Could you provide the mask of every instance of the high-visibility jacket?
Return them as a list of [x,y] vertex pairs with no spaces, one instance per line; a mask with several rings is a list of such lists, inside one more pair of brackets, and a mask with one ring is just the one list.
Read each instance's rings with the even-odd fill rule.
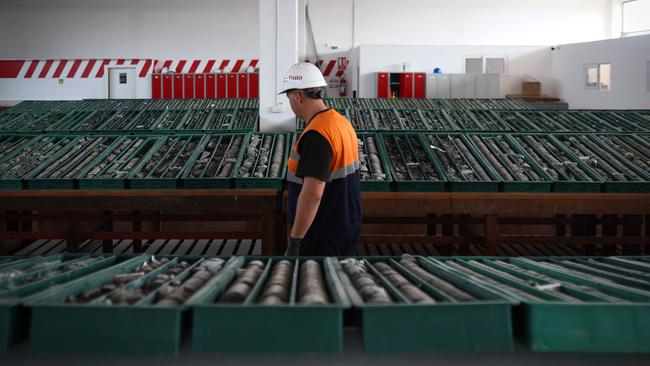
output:
[[[325,186],[323,196],[315,218],[303,241],[303,246],[305,242],[317,237],[329,237],[328,241],[338,241],[338,245],[343,245],[350,241],[356,241],[361,225],[360,175],[359,170],[360,165],[357,135],[348,120],[333,109],[329,109],[314,116],[298,139],[290,152],[287,177],[288,185],[288,205],[289,221],[292,226],[295,218],[297,200],[302,186],[302,178],[296,176],[300,156],[298,147],[302,136],[309,131],[316,131],[325,138],[331,147],[332,157],[329,168],[329,176]],[[326,254],[336,254],[330,251]]]

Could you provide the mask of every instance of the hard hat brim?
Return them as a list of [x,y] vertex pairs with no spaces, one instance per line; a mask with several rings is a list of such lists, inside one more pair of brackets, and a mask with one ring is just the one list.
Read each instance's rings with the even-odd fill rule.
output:
[[282,91],[277,94],[279,95],[284,94],[291,90],[302,90],[316,88],[323,88],[327,87],[327,83],[323,83],[325,84],[320,84],[312,86],[308,86],[303,88],[289,88]]

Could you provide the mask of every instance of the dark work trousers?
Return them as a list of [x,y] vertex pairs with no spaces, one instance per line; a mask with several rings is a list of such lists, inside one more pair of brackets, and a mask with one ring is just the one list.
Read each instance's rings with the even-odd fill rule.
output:
[[361,229],[361,222],[342,229],[334,229],[322,228],[317,232],[310,229],[302,240],[299,255],[302,256],[357,256],[357,242]]

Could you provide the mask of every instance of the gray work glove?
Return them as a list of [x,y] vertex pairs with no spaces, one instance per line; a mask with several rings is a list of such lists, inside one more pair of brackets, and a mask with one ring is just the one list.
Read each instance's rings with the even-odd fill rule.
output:
[[289,236],[287,248],[284,255],[287,256],[298,256],[301,244],[301,239],[298,239],[290,237]]

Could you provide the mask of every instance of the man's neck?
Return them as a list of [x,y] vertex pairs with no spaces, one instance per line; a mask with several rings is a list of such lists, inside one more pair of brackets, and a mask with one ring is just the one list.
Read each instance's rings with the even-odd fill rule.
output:
[[305,114],[307,123],[311,121],[315,115],[324,110],[328,108],[325,105],[322,101],[323,100],[318,100],[317,103],[313,103],[313,107],[311,105]]

